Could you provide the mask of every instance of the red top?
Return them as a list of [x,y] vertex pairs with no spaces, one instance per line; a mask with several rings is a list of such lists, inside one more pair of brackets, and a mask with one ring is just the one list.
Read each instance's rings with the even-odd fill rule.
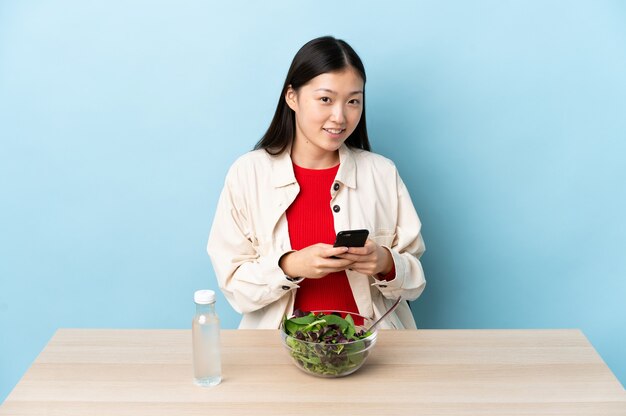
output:
[[[331,168],[318,170],[303,168],[293,164],[296,179],[300,187],[300,191],[295,200],[286,211],[290,241],[292,249],[297,250],[319,243],[333,244],[335,239],[334,219],[330,204],[331,190],[339,165]],[[296,293],[294,309],[299,309],[303,311],[324,310],[340,310],[358,314],[358,309],[345,272],[330,273],[321,279],[305,279],[300,283]]]

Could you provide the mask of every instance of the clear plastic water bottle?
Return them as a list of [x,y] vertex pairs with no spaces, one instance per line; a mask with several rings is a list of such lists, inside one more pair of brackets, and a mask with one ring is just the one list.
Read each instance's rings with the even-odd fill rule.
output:
[[219,319],[215,311],[215,292],[211,290],[199,290],[194,293],[194,299],[196,306],[196,312],[192,322],[193,356],[194,381],[196,385],[205,387],[210,386],[215,386],[221,382],[220,328],[219,323]]

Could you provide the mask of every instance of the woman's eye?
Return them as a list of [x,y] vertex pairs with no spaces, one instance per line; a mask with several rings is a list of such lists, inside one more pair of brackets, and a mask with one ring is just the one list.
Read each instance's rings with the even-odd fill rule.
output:
[[353,99],[349,101],[349,104],[353,104],[356,105],[360,104],[360,101],[357,99]]
[[324,103],[328,103],[330,102],[330,98],[328,97],[323,97],[319,99]]

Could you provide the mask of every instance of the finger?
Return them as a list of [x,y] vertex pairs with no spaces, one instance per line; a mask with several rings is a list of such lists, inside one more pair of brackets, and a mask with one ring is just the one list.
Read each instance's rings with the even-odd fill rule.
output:
[[372,251],[370,248],[366,247],[349,247],[347,253],[348,253],[356,255],[366,255],[371,253]]
[[331,247],[324,249],[322,252],[322,256],[328,258],[334,257],[338,257],[348,251],[348,247]]
[[333,246],[329,244],[323,243],[317,243],[312,246],[320,247],[324,249],[333,248]]
[[342,270],[349,266],[351,266],[354,262],[354,260],[348,259],[342,259],[339,258],[335,259],[329,259],[325,261],[322,266],[324,268],[329,269],[331,269],[329,268]]
[[352,266],[352,262],[345,262],[341,263],[334,263],[334,267],[330,265],[318,268],[318,272],[326,274],[339,272],[347,270],[351,268]]
[[338,256],[336,258],[350,260],[353,262],[357,262],[361,261],[362,262],[364,260],[362,255],[346,253]]

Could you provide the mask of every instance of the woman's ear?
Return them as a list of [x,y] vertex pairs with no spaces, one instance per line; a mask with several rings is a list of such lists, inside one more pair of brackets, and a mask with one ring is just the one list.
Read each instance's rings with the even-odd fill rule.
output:
[[289,85],[285,94],[285,100],[288,106],[294,111],[296,111],[297,107],[297,96],[296,91],[291,87],[293,86]]

